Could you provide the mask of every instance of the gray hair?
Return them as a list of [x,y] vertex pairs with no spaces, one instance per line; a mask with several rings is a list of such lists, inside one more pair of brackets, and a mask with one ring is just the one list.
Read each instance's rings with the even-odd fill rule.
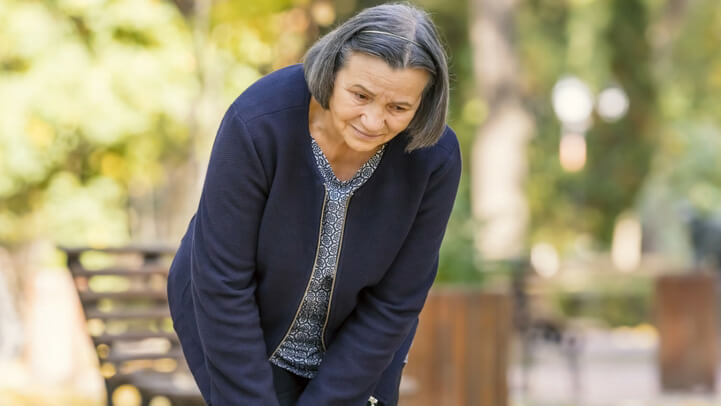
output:
[[411,139],[406,148],[407,152],[417,149],[434,145],[440,138],[445,129],[449,95],[449,84],[447,59],[436,28],[426,12],[407,4],[387,4],[365,9],[321,38],[308,50],[303,59],[305,78],[311,93],[324,109],[328,109],[336,75],[354,51],[381,58],[394,69],[413,68],[420,68],[429,72],[430,78],[422,96],[421,102],[412,120],[403,132]]

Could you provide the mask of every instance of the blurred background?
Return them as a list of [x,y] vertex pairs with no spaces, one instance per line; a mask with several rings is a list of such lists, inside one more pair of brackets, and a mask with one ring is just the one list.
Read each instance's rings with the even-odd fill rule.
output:
[[[465,165],[459,193],[442,250],[438,278],[424,315],[402,388],[404,405],[557,406],[721,405],[718,383],[718,272],[721,258],[721,4],[716,0],[420,0],[412,2],[429,11],[440,29],[450,56],[452,91],[449,123],[460,137]],[[106,397],[105,382],[122,371],[107,355],[114,348],[100,330],[130,331],[127,323],[114,328],[90,306],[113,310],[121,297],[96,297],[88,292],[137,293],[160,280],[145,278],[140,288],[107,270],[123,268],[151,273],[168,262],[197,204],[212,141],[225,108],[253,81],[280,67],[298,62],[308,46],[338,23],[378,0],[0,0],[0,405],[103,405]],[[116,404],[139,404],[139,393],[123,386],[115,395]],[[170,405],[172,396],[157,396],[151,405]],[[173,347],[168,325],[150,329],[164,333]],[[82,274],[100,269],[108,274]]]

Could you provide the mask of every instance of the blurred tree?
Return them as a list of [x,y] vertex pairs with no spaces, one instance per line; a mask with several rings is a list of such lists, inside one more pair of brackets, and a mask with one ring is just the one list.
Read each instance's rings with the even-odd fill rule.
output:
[[53,244],[102,246],[136,242],[166,242],[176,244],[197,204],[200,185],[211,144],[223,113],[235,97],[258,77],[281,64],[297,62],[304,48],[311,24],[308,3],[302,0],[238,1],[51,0],[1,0],[0,5],[0,246],[8,248],[14,266],[4,267],[14,293],[25,285],[26,271],[39,264],[60,265],[62,260],[36,241],[49,241]]
[[[524,75],[531,105],[537,119],[539,136],[533,140],[529,153],[530,175],[528,185],[532,216],[532,241],[549,241],[561,248],[568,248],[579,241],[578,236],[587,236],[598,247],[607,247],[612,235],[614,222],[618,214],[634,205],[640,185],[648,172],[654,144],[658,139],[657,81],[651,71],[654,61],[647,35],[650,26],[648,4],[638,0],[604,2],[594,1],[572,1],[568,3],[535,1],[524,3],[521,12],[521,38],[525,71]],[[585,81],[597,92],[612,84],[618,84],[630,98],[629,112],[620,120],[611,124],[594,117],[596,121],[588,131],[588,160],[585,170],[577,173],[565,173],[558,164],[558,136],[560,128],[550,108],[551,87],[562,74],[573,74]]]
[[644,182],[639,201],[639,206],[644,224],[647,250],[663,254],[670,259],[670,265],[689,267],[695,263],[707,262],[718,267],[721,263],[718,242],[721,237],[721,154],[720,108],[715,96],[721,88],[721,3],[706,0],[691,2],[676,0],[654,10],[657,22],[651,27],[652,41],[657,62],[654,71],[656,77],[673,79],[663,81],[659,89],[659,110],[665,125],[659,130],[659,138],[651,165],[651,171]]
[[490,259],[509,259],[521,256],[525,251],[528,217],[528,209],[523,188],[527,173],[526,146],[533,132],[533,121],[525,106],[524,97],[520,90],[519,70],[515,36],[516,28],[514,24],[517,2],[512,0],[473,0],[471,6],[471,25],[470,36],[474,49],[475,78],[479,86],[479,92],[489,107],[485,121],[479,126],[472,156],[472,192],[473,214],[482,226],[476,231],[477,247],[484,257]]
[[147,2],[138,0],[58,1],[27,1],[7,0],[0,3],[0,115],[0,242],[8,246],[46,237],[58,243],[104,245],[136,240],[176,242],[195,207],[202,171],[220,116],[234,98],[253,81],[280,64],[297,62],[303,50],[310,23],[307,3],[288,0],[258,2],[189,0]]
[[[115,244],[135,240],[163,240],[176,243],[195,207],[207,155],[223,110],[247,85],[273,69],[298,61],[308,44],[359,9],[381,3],[373,0],[272,0],[256,2],[237,0],[89,0],[2,0],[0,8],[0,244],[12,247],[41,237],[65,244]],[[609,244],[616,215],[639,202],[659,242],[669,229],[677,230],[673,245],[682,250],[683,225],[665,227],[680,200],[705,213],[712,213],[719,192],[718,146],[710,141],[717,133],[721,108],[715,97],[721,87],[721,6],[716,0],[590,0],[490,2],[469,17],[470,1],[418,0],[438,24],[449,51],[453,86],[449,120],[461,140],[466,168],[443,250],[439,278],[448,282],[478,278],[479,258],[474,254],[470,194],[471,149],[476,130],[490,128],[509,93],[518,111],[530,111],[537,136],[529,141],[527,154],[519,147],[516,154],[529,158],[525,190],[530,211],[529,242],[548,241],[563,249],[584,244],[602,248]],[[561,75],[570,73],[582,78],[596,92],[612,84],[621,85],[631,100],[626,117],[612,124],[598,120],[588,132],[588,161],[584,172],[564,173],[557,162],[559,125],[550,107],[551,88]],[[516,61],[500,62],[499,56],[472,53],[471,41],[492,40],[491,33],[468,32],[473,21],[486,18],[516,51]],[[475,83],[473,71],[485,65],[506,67],[506,81]],[[494,177],[510,188],[522,185],[523,159],[512,173],[499,172]],[[522,131],[512,131],[501,140],[519,146],[523,145]],[[515,4],[499,17],[492,9]]]
[[129,238],[128,213],[129,194],[147,193],[163,179],[164,163],[183,159],[188,155],[186,123],[187,103],[198,86],[193,80],[192,55],[184,44],[188,38],[181,19],[168,3],[124,2],[49,2],[3,1],[0,28],[4,43],[0,57],[1,122],[0,127],[1,172],[0,189],[0,240],[7,244],[20,243],[42,237],[68,244],[106,244],[122,242]]

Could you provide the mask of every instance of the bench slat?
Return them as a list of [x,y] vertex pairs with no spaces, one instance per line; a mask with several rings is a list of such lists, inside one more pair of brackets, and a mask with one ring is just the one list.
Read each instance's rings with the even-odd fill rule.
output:
[[148,290],[135,289],[131,290],[116,292],[79,292],[79,296],[82,303],[93,303],[103,299],[111,299],[115,300],[130,299],[144,299],[163,300],[167,300],[167,293],[163,291],[146,289]]
[[141,277],[146,277],[152,275],[166,275],[170,272],[167,266],[146,266],[138,268],[133,268],[111,267],[92,270],[85,269],[72,271],[73,277],[114,276]]
[[109,311],[106,312],[93,309],[93,310],[86,310],[86,319],[92,319],[110,320],[119,319],[156,319],[168,317],[170,316],[169,309],[164,306],[162,307],[157,307],[145,309],[140,309]]
[[165,332],[135,331],[137,332],[128,332],[117,334],[103,334],[95,337],[91,337],[95,345],[112,343],[118,341],[137,341],[145,339],[158,338],[167,339],[174,343],[180,342],[175,333]]
[[78,255],[87,252],[100,252],[112,254],[128,254],[151,255],[171,255],[175,253],[175,249],[176,248],[161,244],[130,244],[130,245],[119,247],[107,247],[103,248],[89,247],[69,247],[63,246],[59,247],[61,250],[70,255]]
[[168,359],[173,359],[177,360],[182,359],[182,353],[180,349],[176,347],[165,353],[157,352],[142,352],[112,353],[106,358],[102,360],[105,362],[118,363],[130,361]]

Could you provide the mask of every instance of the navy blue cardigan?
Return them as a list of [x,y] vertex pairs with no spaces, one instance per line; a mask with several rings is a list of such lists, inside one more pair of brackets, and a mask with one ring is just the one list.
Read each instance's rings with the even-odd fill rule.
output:
[[[301,65],[294,65],[264,76],[238,97],[225,114],[215,140],[200,202],[173,262],[168,280],[168,294],[173,322],[191,370],[206,401],[213,406],[238,405],[276,405],[269,357],[284,338],[296,315],[314,266],[325,189],[312,153],[308,122],[310,96]],[[398,382],[421,310],[436,273],[439,249],[455,197],[461,171],[460,145],[449,127],[435,146],[405,153],[407,138],[403,133],[391,140],[375,173],[350,199],[340,256],[323,337],[326,351],[316,378],[312,379],[298,401],[298,406],[363,406],[371,394],[383,401],[393,401],[397,396]]]

